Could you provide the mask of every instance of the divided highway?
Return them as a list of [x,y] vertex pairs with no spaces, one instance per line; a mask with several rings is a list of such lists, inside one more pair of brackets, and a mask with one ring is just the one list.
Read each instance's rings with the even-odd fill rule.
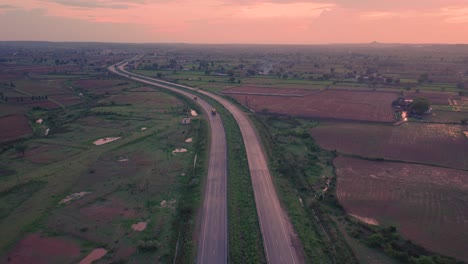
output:
[[[201,90],[196,91],[210,97],[222,104],[234,117],[240,128],[245,146],[256,204],[267,262],[273,264],[280,263],[293,264],[305,262],[300,253],[302,249],[298,243],[293,243],[298,239],[288,218],[281,206],[275,189],[273,183],[259,136],[257,134],[254,126],[246,114],[235,105],[223,97]],[[122,72],[136,80],[143,80],[147,83],[162,87],[178,87],[182,89],[195,91],[195,88],[183,85],[176,84],[127,72],[123,70],[123,65],[119,65]],[[200,254],[198,258],[198,263],[223,263],[221,262],[205,262],[200,260]],[[213,243],[221,243],[217,238]],[[211,232],[211,226],[207,225],[210,230],[206,232]],[[198,252],[203,255],[207,253]]]
[[[218,263],[220,264],[227,263],[228,257],[227,215],[227,149],[225,132],[221,117],[217,115],[213,116],[211,112],[212,107],[205,101],[201,99],[196,99],[205,113],[209,121],[211,138],[210,147],[208,172],[203,202],[202,221],[199,237],[197,263],[203,264]],[[183,95],[191,99],[195,96],[188,92],[184,91],[140,77],[132,75],[132,79],[140,82],[169,90]],[[111,66],[107,69],[115,74],[128,78],[130,73],[124,71],[123,69],[127,62],[118,63],[117,67]]]

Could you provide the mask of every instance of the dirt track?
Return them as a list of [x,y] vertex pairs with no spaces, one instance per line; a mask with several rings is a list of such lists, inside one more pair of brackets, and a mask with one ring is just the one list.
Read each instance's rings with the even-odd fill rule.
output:
[[[210,114],[212,108],[205,100],[199,99],[197,101],[204,111],[209,121],[211,138],[209,160],[209,165],[204,197],[201,228],[199,237],[197,263],[227,263],[228,251],[227,247],[228,243],[227,230],[227,200],[226,196],[227,178],[227,162],[226,141],[224,127],[221,119],[218,115],[214,116]],[[189,98],[193,99],[194,95],[190,93],[165,85],[153,82],[145,78],[139,78],[135,76],[131,79],[141,82],[176,92]],[[116,74],[127,77],[129,73],[123,74],[117,71],[112,66],[107,69]],[[122,72],[124,64],[119,67]]]
[[[298,241],[291,224],[281,206],[268,168],[266,158],[259,138],[253,125],[245,113],[232,103],[222,97],[203,91],[197,91],[216,100],[224,106],[233,115],[239,126],[241,131],[246,149],[249,166],[262,235],[266,258],[268,263],[284,263],[291,264],[304,262],[300,254],[302,247],[294,242]],[[134,80],[143,80],[147,83],[162,87],[175,86],[183,89],[194,90],[194,88],[182,85],[175,84],[126,72],[126,74],[130,74]],[[213,243],[225,243],[214,236],[210,236],[209,239],[214,239]],[[222,263],[220,262],[200,262],[200,255],[198,256],[199,263]],[[179,91],[178,89],[170,88]]]

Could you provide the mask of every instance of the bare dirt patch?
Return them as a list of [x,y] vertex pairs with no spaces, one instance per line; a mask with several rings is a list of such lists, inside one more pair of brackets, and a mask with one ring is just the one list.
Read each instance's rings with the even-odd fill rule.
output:
[[183,153],[187,152],[187,149],[183,148],[179,148],[181,149],[176,149],[172,151],[172,154],[179,153]]
[[334,160],[338,177],[337,186],[337,195],[340,202],[348,213],[362,217],[374,219],[380,223],[395,225],[402,235],[430,250],[468,261],[468,254],[466,247],[468,240],[468,211],[466,207],[466,201],[468,201],[468,172],[459,170],[441,168],[429,166],[390,162],[378,162],[351,158],[339,157]]
[[39,234],[30,234],[18,243],[8,255],[8,263],[16,264],[35,263],[39,264],[54,263],[67,263],[76,259],[80,256],[80,249],[78,245],[70,240],[58,237],[44,237]]
[[138,216],[138,212],[133,209],[125,207],[123,203],[116,199],[110,199],[104,202],[95,203],[86,207],[80,209],[80,213],[86,216],[91,219],[111,220],[117,217],[130,218],[134,218]]
[[359,220],[360,221],[365,223],[369,225],[375,225],[375,226],[379,225],[378,221],[372,218],[364,217],[352,214],[349,214],[353,217]]
[[148,223],[145,221],[143,222],[139,222],[137,223],[132,225],[132,229],[135,231],[139,231],[140,232],[145,230],[147,226]]
[[60,201],[59,204],[67,204],[75,200],[77,200],[91,193],[89,192],[87,192],[83,191],[85,192],[80,192],[69,195]]
[[162,200],[160,203],[160,207],[163,208],[171,208],[173,209],[176,202],[176,200],[174,199],[167,201],[166,200]]
[[280,89],[277,94],[265,95],[239,94],[228,94],[240,103],[257,112],[282,115],[290,115],[308,118],[326,119],[335,120],[347,120],[377,122],[394,122],[395,118],[391,103],[398,98],[397,93],[383,92],[356,91],[336,90],[322,90],[299,96],[286,94],[278,95],[280,93],[288,93],[289,89]]
[[5,142],[15,140],[29,135],[33,132],[30,126],[29,121],[27,117],[23,115],[12,115],[8,116],[0,117],[0,142]]
[[99,248],[95,249],[85,258],[81,261],[80,262],[79,264],[90,264],[95,261],[100,259],[107,254],[107,250],[103,248]]
[[108,137],[100,139],[99,139],[93,142],[94,145],[103,145],[117,140],[121,138],[122,137]]

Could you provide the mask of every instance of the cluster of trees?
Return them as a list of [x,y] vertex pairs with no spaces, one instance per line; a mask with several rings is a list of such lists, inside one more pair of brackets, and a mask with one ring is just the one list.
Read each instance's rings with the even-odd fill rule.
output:
[[3,82],[2,84],[3,86],[7,86],[8,88],[8,86],[13,88],[17,86],[12,82],[7,83],[9,82]]
[[430,108],[430,104],[428,100],[425,98],[419,97],[414,99],[410,107],[410,109],[418,114],[422,114],[429,110]]
[[[16,103],[22,103],[24,102],[24,98],[23,96],[17,97],[10,97],[6,96],[2,93],[0,93],[0,98],[6,102],[11,102],[16,101]],[[40,101],[47,100],[48,98],[48,96],[46,95],[42,96],[31,96],[31,101]]]
[[358,224],[354,230],[350,231],[350,235],[355,238],[360,240],[370,247],[382,250],[389,256],[395,258],[403,263],[420,264],[437,264],[435,263],[453,264],[458,263],[455,259],[448,257],[440,256],[430,253],[423,248],[414,244],[410,241],[404,239],[397,233],[397,229],[393,226],[385,227],[369,227],[363,224]]
[[424,83],[428,82],[432,83],[432,81],[429,77],[429,74],[428,73],[424,73],[420,75],[418,79],[419,84],[420,83]]

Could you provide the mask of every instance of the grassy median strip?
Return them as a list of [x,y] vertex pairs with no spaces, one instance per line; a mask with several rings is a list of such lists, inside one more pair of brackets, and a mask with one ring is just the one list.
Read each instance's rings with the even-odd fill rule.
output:
[[231,114],[223,107],[218,103],[212,99],[204,98],[215,108],[222,117],[226,133],[226,137],[228,148],[228,222],[229,236],[229,258],[231,263],[266,263],[263,246],[262,238],[256,209],[254,196],[245,148],[239,126]]

